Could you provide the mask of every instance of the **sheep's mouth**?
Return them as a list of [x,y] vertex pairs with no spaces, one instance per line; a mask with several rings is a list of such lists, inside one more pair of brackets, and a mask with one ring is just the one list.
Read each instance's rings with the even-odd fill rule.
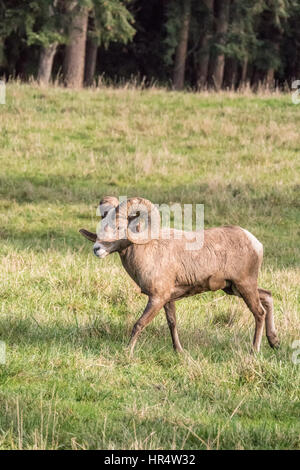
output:
[[94,253],[98,258],[102,259],[106,257],[106,256],[110,253],[105,250],[105,249],[100,248],[98,249],[94,249]]

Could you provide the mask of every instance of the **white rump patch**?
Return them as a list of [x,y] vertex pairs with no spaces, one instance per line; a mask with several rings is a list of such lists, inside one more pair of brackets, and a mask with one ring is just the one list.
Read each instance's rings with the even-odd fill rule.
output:
[[262,255],[263,251],[263,246],[261,242],[259,242],[255,236],[245,229],[242,229],[245,233],[250,241],[252,246],[254,250],[258,255]]

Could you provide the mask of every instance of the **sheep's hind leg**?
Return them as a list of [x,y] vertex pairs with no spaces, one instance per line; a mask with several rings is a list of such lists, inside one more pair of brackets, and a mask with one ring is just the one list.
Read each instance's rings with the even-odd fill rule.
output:
[[235,286],[240,294],[248,307],[253,314],[255,319],[255,330],[253,342],[253,351],[259,352],[263,332],[264,322],[266,315],[266,311],[262,305],[257,287],[249,283],[245,284],[241,284],[235,283]]
[[129,344],[129,351],[130,357],[132,357],[135,345],[140,334],[147,324],[149,324],[158,313],[163,306],[165,301],[155,298],[149,298],[147,305],[142,315],[139,319],[135,324],[132,330],[131,336]]
[[179,353],[183,352],[183,349],[180,343],[177,330],[176,323],[176,315],[175,302],[171,301],[164,305],[165,312],[172,339],[173,345],[174,350]]
[[273,348],[278,348],[280,344],[276,331],[274,322],[273,309],[273,300],[271,292],[261,288],[258,289],[260,300],[262,304],[266,311],[265,323],[266,327],[266,334],[269,344]]

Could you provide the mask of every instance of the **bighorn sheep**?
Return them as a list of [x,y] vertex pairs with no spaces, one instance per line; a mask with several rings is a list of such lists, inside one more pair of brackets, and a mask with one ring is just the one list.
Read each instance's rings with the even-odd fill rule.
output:
[[[278,347],[279,343],[276,333],[273,316],[273,300],[270,292],[258,287],[257,279],[263,256],[263,246],[251,233],[237,226],[224,226],[204,230],[204,242],[200,249],[190,251],[185,249],[187,232],[181,232],[181,239],[173,235],[179,231],[172,229],[159,228],[155,239],[141,231],[139,225],[140,207],[146,208],[147,222],[150,230],[152,223],[160,224],[159,210],[149,201],[141,198],[131,198],[121,204],[115,197],[104,197],[100,203],[102,223],[114,212],[114,226],[106,225],[101,236],[83,229],[79,232],[94,243],[94,254],[102,259],[112,252],[118,252],[125,270],[148,297],[148,303],[142,315],[133,327],[129,344],[131,356],[141,331],[152,321],[163,306],[164,308],[172,339],[174,349],[179,352],[183,350],[179,340],[176,326],[175,301],[188,296],[221,289],[227,294],[242,297],[255,319],[255,331],[253,343],[253,351],[259,351],[265,321],[267,338],[271,347]],[[169,238],[165,236],[167,230]]]

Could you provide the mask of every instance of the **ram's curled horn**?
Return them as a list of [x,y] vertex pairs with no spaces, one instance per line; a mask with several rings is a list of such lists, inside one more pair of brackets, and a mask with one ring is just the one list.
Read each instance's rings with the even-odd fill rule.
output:
[[155,239],[159,238],[160,224],[160,216],[159,211],[156,206],[147,199],[135,197],[121,203],[117,209],[119,217],[128,219],[127,232],[127,236],[128,240],[135,244],[147,244],[151,239]]
[[106,216],[111,209],[116,208],[118,207],[119,203],[118,199],[116,197],[112,196],[105,196],[100,200],[99,207],[99,211],[102,218],[106,217]]

